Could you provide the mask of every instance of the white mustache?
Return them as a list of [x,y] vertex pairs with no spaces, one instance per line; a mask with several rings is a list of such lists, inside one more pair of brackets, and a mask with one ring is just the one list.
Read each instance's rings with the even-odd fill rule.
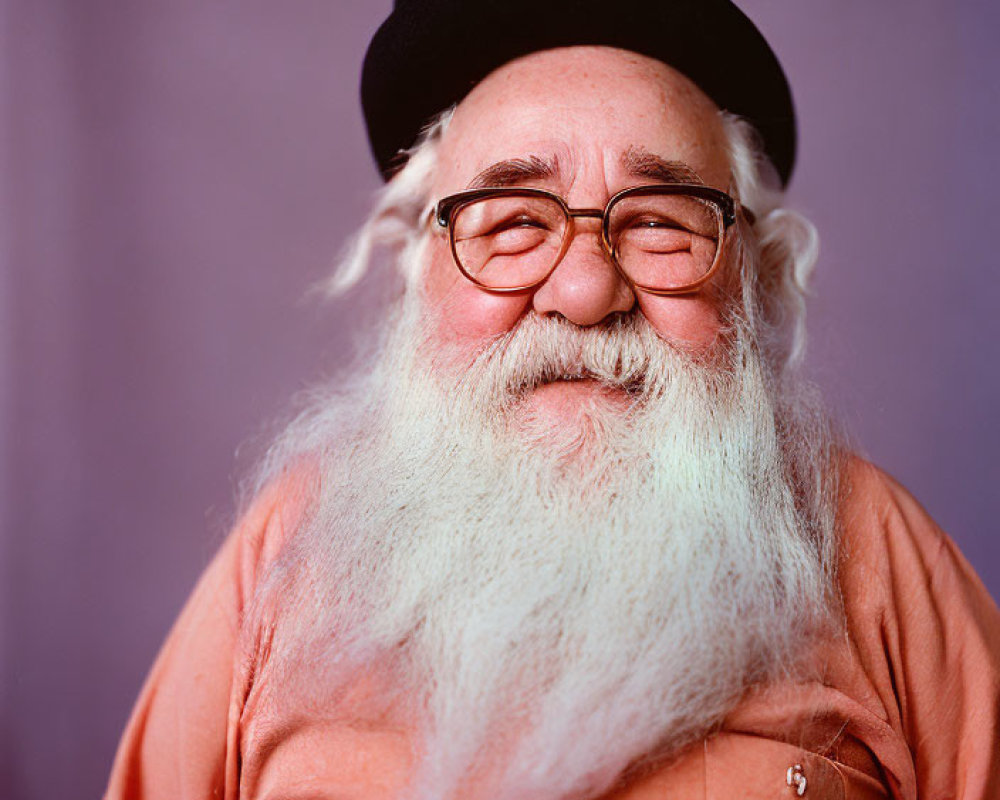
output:
[[650,396],[661,390],[665,381],[679,369],[690,366],[690,359],[657,334],[641,314],[621,315],[602,325],[582,328],[560,317],[549,317],[529,314],[511,331],[495,340],[480,353],[468,374],[492,379],[488,391],[497,399],[515,400],[545,383],[591,379],[638,397]]

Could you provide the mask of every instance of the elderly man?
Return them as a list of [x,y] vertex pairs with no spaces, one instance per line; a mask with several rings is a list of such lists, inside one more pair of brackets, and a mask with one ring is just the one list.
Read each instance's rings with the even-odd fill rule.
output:
[[617,8],[591,2],[401,0],[369,47],[362,90],[370,136],[388,185],[333,283],[343,291],[379,258],[398,269],[407,288],[356,376],[322,393],[274,444],[262,468],[256,498],[192,596],[147,681],[116,758],[108,798],[573,798],[987,798],[1000,789],[1000,615],[960,553],[901,487],[839,446],[813,394],[795,372],[803,347],[803,291],[817,251],[810,223],[779,205],[794,159],[794,123],[787,83],[765,40],[728,0],[648,0]]

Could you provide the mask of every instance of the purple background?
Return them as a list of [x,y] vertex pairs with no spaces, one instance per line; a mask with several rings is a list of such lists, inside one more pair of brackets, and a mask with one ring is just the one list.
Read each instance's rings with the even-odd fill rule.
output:
[[[239,447],[279,414],[293,391],[344,361],[353,332],[369,318],[380,284],[370,280],[357,299],[324,306],[305,297],[362,217],[377,179],[368,155],[355,92],[365,41],[391,4],[326,0],[140,3],[123,0],[5,0],[0,7],[0,537],[0,689],[0,789],[7,798],[89,797],[100,793],[118,735],[156,648],[230,521]],[[1000,7],[992,0],[742,0],[786,64],[799,103],[802,147],[791,199],[817,222],[824,240],[811,327],[813,371],[869,456],[900,478],[954,536],[993,592],[1000,595],[1000,545],[997,541],[1000,301],[994,248],[1000,136]]]

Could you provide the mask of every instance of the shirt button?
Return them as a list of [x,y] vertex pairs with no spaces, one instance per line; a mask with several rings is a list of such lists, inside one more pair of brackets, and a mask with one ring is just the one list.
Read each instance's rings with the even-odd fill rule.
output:
[[795,790],[797,796],[804,796],[807,785],[807,781],[802,768],[801,764],[796,764],[787,768],[786,775],[786,785]]

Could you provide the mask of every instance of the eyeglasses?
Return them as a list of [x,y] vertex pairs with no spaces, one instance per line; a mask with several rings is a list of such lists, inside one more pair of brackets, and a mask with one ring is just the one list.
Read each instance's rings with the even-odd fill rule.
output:
[[440,199],[434,213],[439,227],[448,229],[453,257],[463,275],[477,285],[494,292],[515,292],[530,289],[547,279],[565,254],[574,236],[577,217],[601,219],[601,243],[620,274],[636,289],[658,295],[675,295],[696,292],[719,268],[727,231],[736,220],[736,202],[725,192],[695,184],[671,183],[631,187],[612,196],[604,209],[571,209],[561,197],[545,190],[522,187],[486,188],[465,191]]

